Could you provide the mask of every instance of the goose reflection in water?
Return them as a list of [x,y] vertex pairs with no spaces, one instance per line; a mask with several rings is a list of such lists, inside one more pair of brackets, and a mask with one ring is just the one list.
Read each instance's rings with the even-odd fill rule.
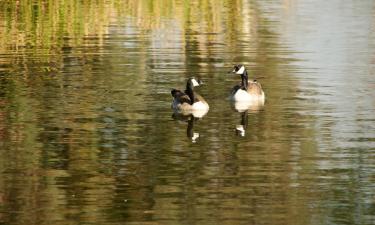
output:
[[239,136],[244,137],[245,135],[246,130],[248,123],[248,112],[246,111],[242,112],[241,113],[241,124],[237,125],[236,126],[236,134]]
[[187,126],[186,133],[187,137],[193,142],[191,143],[196,143],[198,138],[200,137],[200,134],[198,132],[194,132],[194,123],[203,117],[196,117],[192,114],[188,115],[186,115],[179,113],[174,113],[172,116],[173,119],[187,122]]
[[236,134],[237,135],[243,137],[245,136],[247,125],[248,127],[248,114],[251,113],[258,113],[263,109],[264,105],[264,101],[261,101],[257,102],[234,102],[233,105],[234,109],[238,112],[239,112],[241,116],[241,120],[240,124],[236,125],[236,130],[235,128]]

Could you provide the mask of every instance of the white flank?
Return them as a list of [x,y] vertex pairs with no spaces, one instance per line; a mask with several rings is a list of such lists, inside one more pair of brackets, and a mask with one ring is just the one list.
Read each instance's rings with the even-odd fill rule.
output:
[[205,104],[201,102],[197,102],[192,105],[191,105],[187,103],[182,104],[178,101],[175,99],[174,99],[171,106],[175,111],[181,113],[185,115],[192,115],[197,118],[201,118],[206,115],[209,110],[209,108],[208,104]]
[[208,110],[208,109],[204,110],[195,110],[191,111],[191,115],[192,115],[196,118],[201,118],[207,114]]
[[210,107],[208,105],[201,102],[195,102],[192,106],[192,110],[206,110]]

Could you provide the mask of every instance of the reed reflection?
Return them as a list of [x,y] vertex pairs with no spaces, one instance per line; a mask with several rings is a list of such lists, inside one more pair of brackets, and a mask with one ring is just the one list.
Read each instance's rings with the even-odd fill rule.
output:
[[[287,29],[277,32],[279,22],[273,11],[280,12],[280,4],[273,1],[211,0],[185,2],[175,0],[133,1],[103,0],[78,2],[73,0],[55,1],[26,0],[22,1],[0,1],[0,49],[2,53],[0,59],[0,169],[3,173],[0,179],[0,221],[6,224],[24,224],[33,221],[45,224],[59,224],[94,223],[107,224],[168,222],[172,224],[200,222],[204,224],[236,223],[273,224],[311,224],[317,219],[330,217],[347,224],[353,221],[345,217],[358,218],[363,211],[369,215],[371,210],[367,203],[371,192],[371,164],[370,149],[372,112],[367,100],[361,99],[357,114],[336,98],[338,89],[335,81],[323,86],[319,77],[295,65],[311,65],[315,68],[325,64],[349,71],[342,60],[339,64],[327,64],[319,52],[337,53],[328,45],[312,45],[308,37],[320,43],[333,43],[331,32],[317,32],[319,39],[306,32],[299,34]],[[200,111],[177,116],[176,121],[164,121],[171,114],[169,88],[178,81],[188,79],[192,74],[203,78],[208,84],[200,91],[210,104],[211,114],[202,122],[198,122],[208,112]],[[231,110],[225,97],[229,88],[241,81],[239,76],[222,80],[222,71],[232,62],[249,64],[250,79],[258,79],[257,73],[268,78],[261,82],[267,93],[267,110],[263,111],[263,106],[244,102],[233,102],[235,112]],[[297,31],[304,21],[296,19],[293,6],[301,7],[301,18],[325,23],[314,23],[316,32],[322,26],[330,29],[323,17],[315,18],[320,9],[309,11],[305,3],[281,8],[290,10],[285,29],[298,20]],[[359,91],[354,99],[368,92],[366,71],[356,69],[359,78],[353,84]],[[363,6],[362,0],[358,5],[362,10],[349,17],[351,10],[342,13],[350,21],[358,21],[358,15],[367,16],[360,21],[370,21],[368,10],[374,7]],[[347,46],[348,41],[334,41],[337,45],[361,54],[360,62],[367,62],[368,53],[357,45]],[[369,26],[351,26],[351,32],[371,41],[366,34]],[[190,139],[176,135],[176,123],[183,123],[182,132]],[[339,102],[342,107],[330,108],[324,103]],[[233,125],[238,133],[246,138],[233,138]],[[333,208],[340,209],[342,215],[330,215]],[[337,40],[346,36],[340,32],[335,32]],[[194,129],[204,129],[204,141],[200,141],[203,135]],[[334,26],[341,29],[349,26],[344,23]],[[321,34],[326,34],[330,38],[322,42]],[[302,64],[300,56],[311,56]],[[295,52],[287,46],[290,42],[296,48]],[[320,74],[330,74],[330,66]],[[334,132],[343,126],[346,132]],[[344,118],[355,118],[349,124]],[[316,49],[316,54],[303,54]],[[189,141],[198,142],[191,148]],[[349,36],[351,40],[358,40],[356,36]],[[346,86],[342,79],[335,79]],[[359,180],[357,173],[363,174]]]

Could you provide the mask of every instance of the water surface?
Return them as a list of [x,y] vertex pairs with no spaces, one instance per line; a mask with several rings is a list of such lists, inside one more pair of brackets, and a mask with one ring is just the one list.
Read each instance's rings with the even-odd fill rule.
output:
[[[175,0],[139,1],[72,1],[30,1],[0,1],[0,223],[5,224],[277,224],[373,224],[375,220],[375,41],[374,1],[259,1],[205,0],[188,2]],[[228,100],[229,91],[240,79],[226,73],[237,63],[245,64],[252,78],[257,78],[266,92],[265,106],[239,113]],[[186,79],[192,76],[200,79],[205,83],[196,90],[211,104],[208,114],[201,119],[174,115],[170,108],[170,88],[184,88]],[[235,132],[239,124],[245,127],[245,133]]]

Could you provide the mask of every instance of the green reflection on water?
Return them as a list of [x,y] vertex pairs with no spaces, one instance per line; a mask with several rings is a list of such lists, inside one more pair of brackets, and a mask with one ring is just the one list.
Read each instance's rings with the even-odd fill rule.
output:
[[[350,168],[338,170],[319,170],[319,144],[316,139],[315,117],[303,114],[304,110],[313,110],[318,106],[298,100],[298,81],[289,65],[288,51],[272,28],[275,24],[267,19],[257,1],[218,0],[184,1],[119,1],[112,0],[100,1],[30,1],[0,1],[0,66],[0,137],[1,149],[0,170],[3,175],[0,179],[0,221],[9,224],[59,224],[93,223],[99,224],[148,221],[175,224],[193,224],[202,221],[206,224],[249,224],[324,224],[328,221],[342,220],[348,223],[361,224],[353,217],[360,215],[353,206],[356,202],[354,193],[356,176]],[[248,63],[252,74],[267,77],[260,82],[266,87],[267,101],[265,109],[257,113],[250,113],[245,140],[234,136],[234,125],[242,120],[240,114],[234,113],[225,99],[228,89],[236,80],[222,75],[233,63]],[[169,87],[184,87],[184,80],[195,73],[204,79],[208,85],[199,90],[210,102],[211,110],[205,119],[195,122],[194,129],[204,137],[194,146],[186,137],[187,122],[171,120]],[[325,131],[328,146],[332,138],[328,127]]]

